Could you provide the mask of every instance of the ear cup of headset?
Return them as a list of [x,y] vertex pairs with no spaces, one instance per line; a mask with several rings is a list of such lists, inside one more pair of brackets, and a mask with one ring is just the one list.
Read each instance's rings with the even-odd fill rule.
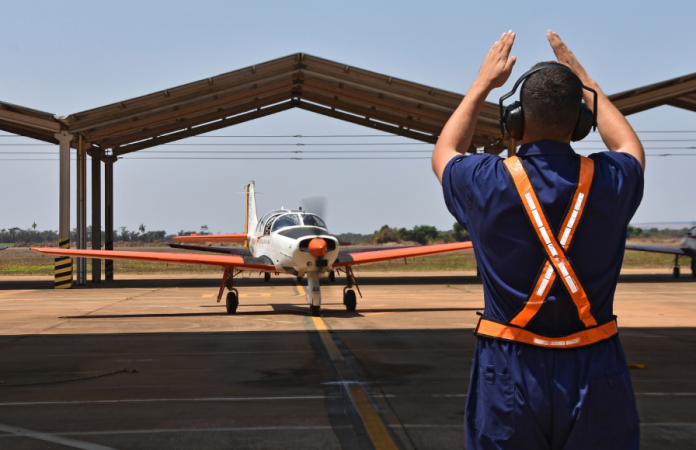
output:
[[503,123],[505,128],[510,136],[511,137],[516,140],[521,140],[524,132],[524,116],[521,103],[518,101],[515,102],[506,107],[503,117]]
[[594,120],[594,116],[591,110],[583,103],[580,109],[580,113],[573,132],[571,139],[573,142],[582,140],[588,135],[591,130],[593,126]]

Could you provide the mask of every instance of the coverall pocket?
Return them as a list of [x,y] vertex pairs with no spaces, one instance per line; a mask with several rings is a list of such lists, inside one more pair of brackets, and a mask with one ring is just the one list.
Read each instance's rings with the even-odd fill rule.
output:
[[475,419],[475,428],[483,434],[494,439],[508,439],[513,433],[515,429],[514,422],[514,383],[511,375],[496,373],[492,364],[480,369],[477,392]]
[[631,385],[626,372],[618,375],[610,371],[605,377],[589,381],[587,408],[585,410],[588,415],[587,426],[587,433],[597,443],[615,440],[621,442],[625,440],[629,434],[638,427],[639,422]]

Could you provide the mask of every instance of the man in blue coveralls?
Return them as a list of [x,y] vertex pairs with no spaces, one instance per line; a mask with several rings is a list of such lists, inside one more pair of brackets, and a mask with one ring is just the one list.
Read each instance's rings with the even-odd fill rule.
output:
[[[623,257],[627,226],[642,199],[644,151],[633,129],[595,83],[556,33],[549,31],[547,36],[558,62],[539,64],[523,77],[519,110],[501,119],[511,136],[522,141],[517,155],[505,160],[489,154],[467,155],[481,107],[490,92],[506,83],[516,59],[509,56],[516,35],[511,31],[503,34],[489,51],[471,88],[444,128],[432,156],[433,170],[442,184],[447,207],[471,236],[484,287],[485,309],[475,331],[477,339],[465,416],[466,442],[468,449],[639,449],[639,423],[631,381],[613,313],[613,301]],[[569,143],[585,136],[575,136],[584,119],[586,132],[595,123],[608,150],[581,158]]]

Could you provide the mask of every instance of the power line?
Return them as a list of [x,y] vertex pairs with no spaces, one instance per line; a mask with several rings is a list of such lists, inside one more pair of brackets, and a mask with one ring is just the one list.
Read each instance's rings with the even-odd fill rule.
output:
[[[218,160],[249,160],[272,161],[309,160],[420,160],[431,159],[429,155],[420,157],[416,156],[414,157],[269,157],[265,158],[245,157],[220,157],[206,158],[184,157],[165,157],[151,158],[133,157],[122,158],[120,159],[132,161],[139,160],[161,161],[174,160],[193,160],[197,161]],[[59,162],[58,158],[19,158],[15,159],[7,158],[0,158],[0,161],[13,161],[24,162],[29,161],[33,162],[42,161],[48,161]],[[696,156],[696,153],[682,154],[664,153],[666,154],[648,154],[647,157],[669,157],[692,156]],[[74,158],[70,161],[77,161]]]

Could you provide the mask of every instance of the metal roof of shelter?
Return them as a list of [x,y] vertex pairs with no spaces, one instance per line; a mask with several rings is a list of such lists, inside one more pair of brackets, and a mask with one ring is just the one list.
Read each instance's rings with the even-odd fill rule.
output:
[[696,112],[696,73],[683,76],[608,96],[609,98],[619,109],[625,115],[632,114],[663,105],[669,105],[685,109]]
[[[62,117],[54,123],[71,133],[82,135],[86,143],[110,150],[116,156],[216,130],[293,108],[299,108],[364,126],[434,144],[446,121],[462,99],[462,95],[372,72],[301,53],[289,56],[184,85]],[[497,106],[486,102],[478,120],[473,144],[478,147],[487,147],[497,153],[506,148],[500,144]],[[50,135],[30,134],[31,128],[11,129],[0,114],[0,129],[23,135],[56,142]]]
[[[85,144],[111,150],[114,157],[216,130],[294,108],[299,108],[387,132],[435,144],[444,125],[462,99],[462,95],[372,72],[301,53],[292,55],[184,85],[85,111],[59,117],[49,113],[0,102],[0,130],[57,144],[54,133],[62,130],[82,137]],[[625,115],[666,104],[696,111],[696,73],[613,95],[609,97]],[[500,137],[497,104],[486,102],[479,116],[472,145],[497,154],[511,144]]]

